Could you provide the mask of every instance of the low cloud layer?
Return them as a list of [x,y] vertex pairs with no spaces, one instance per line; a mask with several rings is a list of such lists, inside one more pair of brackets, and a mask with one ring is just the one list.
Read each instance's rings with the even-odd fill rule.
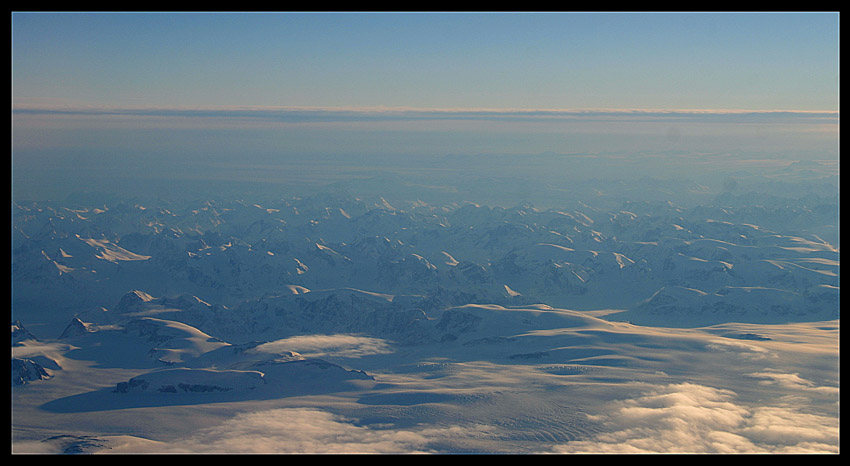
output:
[[472,121],[498,121],[525,122],[561,120],[601,121],[644,121],[732,123],[828,123],[837,124],[839,115],[837,111],[708,109],[588,109],[438,108],[378,107],[180,107],[167,108],[87,107],[29,105],[19,105],[13,111],[18,115],[112,117],[164,117],[245,120],[288,123],[322,123],[369,121],[465,120]]
[[[804,400],[798,397],[779,398],[770,406],[749,406],[738,401],[735,392],[691,383],[682,383],[660,387],[639,397],[614,403],[606,413],[588,416],[606,426],[606,432],[589,439],[557,445],[538,453],[632,454],[637,453],[730,454],[751,453],[838,453],[838,418],[806,411]],[[395,429],[388,425],[372,426],[360,424],[353,419],[314,408],[282,408],[240,414],[214,427],[200,430],[189,437],[166,443],[114,437],[109,442],[109,453],[120,453],[126,448],[135,452],[149,450],[159,453],[242,453],[363,454],[438,453],[447,445],[462,439],[478,442],[499,438],[499,427],[482,425],[451,425],[438,427]]]
[[607,432],[591,440],[578,441],[558,446],[554,450],[559,453],[782,453],[787,452],[838,453],[838,418],[803,411],[806,404],[794,403],[789,400],[779,400],[776,405],[752,407],[736,403],[736,394],[731,391],[687,383],[666,386],[640,397],[619,402],[606,414],[595,419],[607,426]]
[[201,430],[188,438],[167,444],[163,443],[145,444],[133,439],[113,439],[108,453],[121,453],[126,445],[130,451],[144,450],[145,446],[156,453],[255,454],[285,454],[289,453],[308,454],[383,454],[427,452],[427,438],[421,434],[408,431],[375,429],[356,425],[350,420],[322,410],[303,408],[279,409],[241,414],[215,427]]
[[214,427],[200,430],[189,437],[170,442],[160,442],[125,436],[116,436],[104,441],[108,448],[97,452],[117,454],[126,452],[168,454],[394,454],[439,453],[440,449],[433,447],[453,439],[489,436],[492,430],[489,426],[474,425],[467,427],[454,426],[432,427],[417,430],[393,429],[387,426],[369,426],[359,425],[352,419],[315,408],[281,408],[240,414]]

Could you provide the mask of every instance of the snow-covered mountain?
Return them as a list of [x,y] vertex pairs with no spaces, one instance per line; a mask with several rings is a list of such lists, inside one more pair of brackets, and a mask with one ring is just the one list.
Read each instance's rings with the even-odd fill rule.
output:
[[[838,290],[839,248],[812,234],[799,234],[797,230],[777,231],[741,220],[736,208],[682,208],[674,204],[628,205],[633,211],[535,209],[529,205],[507,208],[471,204],[432,206],[420,201],[407,205],[325,196],[258,203],[209,201],[195,204],[146,206],[126,203],[70,209],[47,205],[14,205],[14,257],[15,311],[22,316],[64,315],[122,313],[132,304],[128,291],[135,290],[165,299],[189,299],[192,303],[162,302],[158,304],[196,314],[224,315],[224,309],[249,308],[254,301],[295,294],[291,291],[350,289],[396,296],[420,296],[424,304],[439,299],[437,306],[484,302],[510,304],[535,302],[570,308],[635,310],[629,318],[638,323],[648,314],[658,315],[658,293],[676,287],[698,289],[706,294],[679,305],[701,324],[711,322],[711,311],[693,314],[711,307],[702,296],[719,296],[738,289],[776,289],[780,293],[760,293],[759,307],[780,309],[793,294],[806,309],[781,313],[786,319],[836,318],[831,290]],[[774,321],[767,311],[728,308],[719,320]],[[669,325],[688,325],[687,319],[674,319]],[[812,219],[824,213],[810,209]]]
[[[126,200],[102,204],[14,203],[13,208],[12,386],[17,450],[95,452],[233,451],[233,443],[204,439],[249,430],[253,439],[288,431],[288,437],[253,446],[251,451],[323,451],[340,438],[357,438],[359,443],[344,450],[403,444],[402,451],[601,451],[616,443],[605,432],[626,436],[637,432],[617,410],[637,406],[668,419],[680,411],[661,409],[653,396],[702,400],[703,408],[736,409],[738,424],[707,425],[728,413],[693,422],[749,442],[747,450],[774,450],[779,431],[758,421],[777,413],[797,420],[805,410],[814,432],[784,443],[795,448],[831,451],[836,443],[831,433],[837,390],[837,332],[840,319],[840,263],[838,243],[825,240],[833,229],[829,199],[814,197],[814,204],[756,207],[734,197],[717,198],[730,204],[682,206],[672,202],[625,202],[611,210],[574,201],[564,208],[536,208],[528,202],[509,207],[466,202],[439,204],[327,193],[308,197],[250,201],[146,202]],[[765,398],[810,400],[797,411],[781,404],[763,405]],[[336,429],[348,432],[316,444],[311,442]],[[719,451],[735,447],[723,443],[694,451]],[[284,420],[298,418],[298,428],[289,428]]]
[[11,360],[11,373],[12,385],[22,385],[32,381],[49,379],[51,376],[49,372],[37,362],[30,359],[18,358],[13,357]]
[[24,327],[19,321],[14,321],[16,322],[12,322],[11,329],[11,342],[12,346],[19,346],[23,342],[30,340],[37,340],[37,338]]

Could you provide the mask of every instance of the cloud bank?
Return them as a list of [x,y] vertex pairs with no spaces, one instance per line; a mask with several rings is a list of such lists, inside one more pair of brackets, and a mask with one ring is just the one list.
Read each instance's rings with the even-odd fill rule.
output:
[[193,436],[173,443],[141,443],[135,439],[114,439],[106,453],[122,453],[125,447],[130,451],[144,451],[145,445],[152,452],[163,454],[176,453],[239,454],[382,454],[427,452],[427,436],[410,431],[373,429],[367,426],[358,426],[347,419],[322,410],[306,408],[281,408],[270,410],[240,414],[217,426],[196,432]]
[[749,407],[735,402],[736,396],[734,392],[691,383],[667,385],[643,396],[616,403],[609,413],[596,417],[609,429],[593,439],[573,442],[558,446],[553,450],[558,453],[708,453],[712,454],[731,453],[838,453],[838,419],[804,411],[793,399],[781,400],[775,405]]
[[398,121],[497,121],[520,122],[563,121],[571,120],[624,122],[632,121],[653,122],[754,123],[838,123],[838,111],[709,109],[592,109],[440,108],[382,107],[188,107],[159,108],[46,106],[42,105],[18,105],[12,110],[15,115],[26,116],[145,117],[242,120],[287,123],[324,123]]
[[[623,454],[662,453],[698,454],[818,453],[839,453],[838,418],[807,411],[806,403],[797,396],[782,397],[767,405],[750,406],[738,401],[735,392],[692,383],[681,383],[657,387],[641,396],[612,403],[605,413],[587,416],[604,426],[606,431],[592,438],[555,445],[538,453]],[[396,429],[389,425],[361,425],[353,419],[316,408],[278,408],[239,414],[218,425],[197,431],[190,436],[171,442],[158,442],[130,437],[111,437],[104,453],[140,452],[175,453],[279,454],[284,453],[315,454],[366,454],[437,453],[457,439],[494,440],[505,434],[500,427],[477,424],[419,428]]]

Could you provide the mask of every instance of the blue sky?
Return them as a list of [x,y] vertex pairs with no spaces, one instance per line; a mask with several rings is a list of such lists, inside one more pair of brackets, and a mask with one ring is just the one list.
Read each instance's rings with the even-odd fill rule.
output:
[[602,108],[798,110],[837,110],[838,74],[838,15],[834,13],[641,13],[614,14],[576,13],[207,13],[13,13],[14,102],[115,107],[162,106],[310,106],[327,107],[372,106],[436,108]]

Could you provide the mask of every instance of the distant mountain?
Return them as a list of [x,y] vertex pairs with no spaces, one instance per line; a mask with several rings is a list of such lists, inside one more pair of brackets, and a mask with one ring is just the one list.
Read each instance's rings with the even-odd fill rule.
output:
[[[253,334],[282,324],[295,331],[348,311],[343,306],[365,306],[355,318],[339,320],[335,327],[363,328],[367,313],[388,333],[404,333],[403,326],[421,319],[416,313],[468,303],[523,304],[543,303],[563,308],[631,310],[635,321],[678,312],[649,302],[661,289],[690,288],[705,292],[714,303],[690,301],[670,324],[689,326],[688,316],[701,323],[733,318],[762,321],[801,320],[835,315],[840,250],[814,233],[801,234],[800,217],[829,228],[830,207],[790,207],[788,211],[753,207],[679,206],[674,203],[625,203],[622,209],[607,211],[576,203],[569,209],[538,209],[527,203],[508,208],[465,203],[430,205],[420,200],[405,203],[378,197],[368,200],[326,194],[258,203],[242,201],[208,201],[178,205],[145,205],[130,203],[69,208],[50,204],[14,205],[13,252],[14,309],[18,320],[39,323],[77,316],[94,323],[119,315],[182,312],[184,320],[205,329]],[[759,312],[731,312],[735,297],[718,294],[741,289],[774,289],[776,293],[759,293]],[[316,291],[348,289],[412,299],[411,304],[355,298],[352,294],[329,296]],[[247,321],[231,318],[237,307],[253,316]],[[259,317],[258,305],[269,307],[274,316]],[[391,307],[394,323],[378,315]],[[789,216],[787,232],[778,217]],[[796,296],[800,306],[790,303],[786,296]],[[768,228],[755,222],[770,219]]]

